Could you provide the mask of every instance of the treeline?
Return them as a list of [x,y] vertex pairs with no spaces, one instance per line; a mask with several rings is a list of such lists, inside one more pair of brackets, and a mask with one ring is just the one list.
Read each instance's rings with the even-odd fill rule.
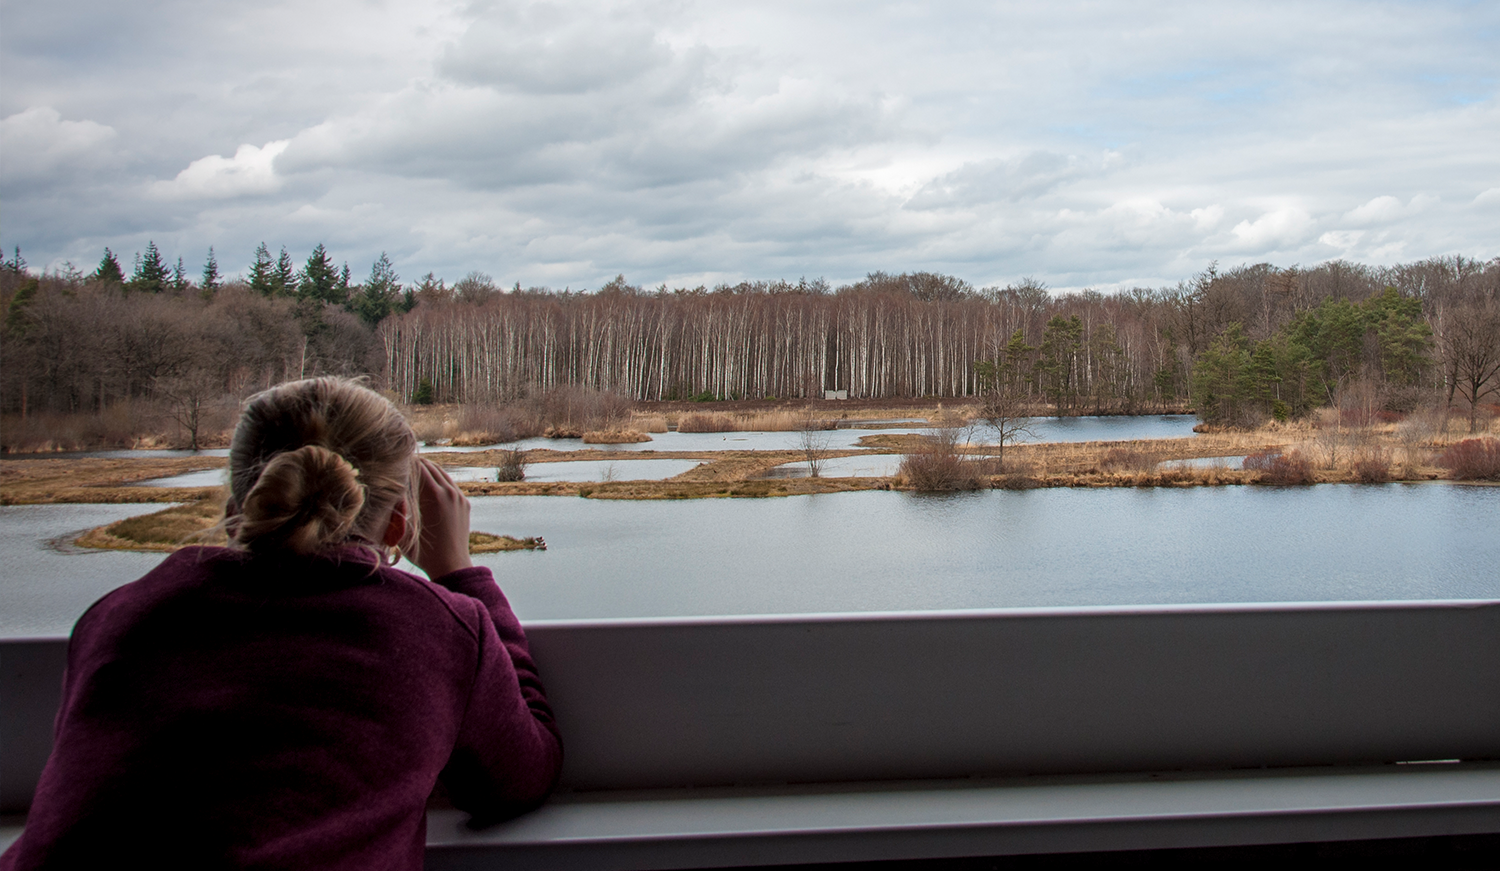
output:
[[595,388],[638,400],[820,397],[825,390],[846,390],[851,397],[967,397],[1001,384],[1062,414],[1165,409],[1195,404],[1204,417],[1238,423],[1294,415],[1353,395],[1398,412],[1438,396],[1476,409],[1500,391],[1500,261],[1444,257],[1383,268],[1336,261],[1302,269],[1258,264],[1221,271],[1214,265],[1175,286],[1055,295],[1037,281],[981,289],[944,274],[875,274],[838,288],[821,281],[750,282],[715,287],[643,289],[618,278],[594,292],[499,288],[488,276],[473,272],[451,286],[431,275],[405,286],[383,254],[358,283],[319,245],[299,268],[284,249],[277,258],[262,244],[244,278],[223,279],[211,248],[201,273],[189,278],[180,258],[172,268],[153,243],[127,273],[109,250],[93,272],[34,273],[17,254],[0,264],[0,307],[4,312],[0,406],[6,414],[98,412],[142,398],[169,403],[181,419],[214,397],[235,397],[286,378],[322,373],[365,373],[407,401],[504,402],[559,387]]
[[[1483,262],[1451,256],[1380,269],[1336,261],[1309,268],[1280,269],[1264,263],[1220,272],[1215,265],[1177,286],[1104,294],[1092,291],[1054,296],[1036,282],[980,290],[947,275],[874,273],[861,282],[833,289],[822,283],[762,282],[714,288],[642,290],[618,278],[594,294],[527,292],[436,298],[381,323],[385,381],[405,396],[428,387],[440,401],[501,401],[564,384],[614,391],[638,400],[820,396],[824,390],[847,390],[851,397],[965,397],[1001,382],[1062,414],[1145,410],[1195,404],[1206,418],[1241,424],[1259,417],[1299,415],[1358,389],[1394,410],[1407,409],[1439,392],[1475,406],[1500,388],[1500,375],[1489,360],[1500,359],[1500,259]],[[987,367],[1008,374],[1001,380],[980,378]]]

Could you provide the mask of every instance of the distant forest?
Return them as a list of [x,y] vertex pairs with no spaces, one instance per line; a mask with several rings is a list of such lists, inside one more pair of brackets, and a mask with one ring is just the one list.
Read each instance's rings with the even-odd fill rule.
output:
[[363,374],[404,401],[500,403],[563,387],[591,388],[638,400],[804,398],[844,389],[851,398],[962,397],[1004,390],[1057,414],[1130,412],[1194,406],[1205,419],[1237,424],[1291,417],[1353,396],[1395,413],[1442,402],[1469,412],[1500,399],[1500,261],[1442,257],[1378,268],[1341,261],[1284,269],[1265,263],[1221,269],[1215,264],[1173,286],[1054,294],[1036,280],[979,289],[956,277],[932,273],[872,274],[850,285],[778,280],[692,288],[640,288],[619,277],[593,292],[498,286],[487,274],[471,273],[451,285],[431,274],[404,285],[384,254],[358,282],[319,245],[301,265],[260,245],[247,278],[223,279],[214,255],[191,275],[151,244],[127,272],[108,248],[96,270],[35,273],[18,252],[0,264],[0,308],[4,313],[0,408],[6,415],[105,413],[119,404],[150,400],[187,414],[289,378],[320,373]]

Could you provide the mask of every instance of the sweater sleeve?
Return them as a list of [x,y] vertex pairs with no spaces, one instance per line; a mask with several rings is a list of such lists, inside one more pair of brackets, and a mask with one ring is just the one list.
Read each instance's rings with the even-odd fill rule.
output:
[[451,573],[434,580],[441,586],[474,599],[487,619],[481,619],[476,674],[467,709],[460,724],[454,752],[442,776],[456,807],[472,813],[477,823],[491,822],[517,815],[540,805],[551,791],[560,771],[562,755],[560,737],[522,627],[487,567],[474,567]]

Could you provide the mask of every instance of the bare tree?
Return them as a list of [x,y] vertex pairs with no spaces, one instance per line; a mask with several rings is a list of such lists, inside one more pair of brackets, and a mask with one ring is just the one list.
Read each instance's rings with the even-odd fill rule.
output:
[[1479,402],[1491,395],[1500,395],[1500,302],[1493,298],[1481,297],[1469,300],[1456,308],[1441,335],[1440,343],[1449,380],[1448,389],[1450,402],[1455,390],[1468,404],[1469,433],[1476,433]]
[[996,461],[1000,469],[1004,467],[1004,446],[1023,435],[1034,437],[1030,398],[1027,394],[1026,383],[1020,374],[1022,363],[1034,349],[1025,343],[1021,331],[1017,330],[1005,350],[1004,362],[996,363],[982,361],[975,363],[975,369],[979,380],[982,399],[979,416],[995,433]]
[[177,374],[157,379],[157,393],[168,401],[171,417],[188,433],[191,451],[200,451],[200,435],[206,423],[207,414],[224,396],[222,376],[217,375],[208,368],[194,366]]
[[828,430],[834,429],[835,423],[816,416],[812,407],[808,406],[801,415],[798,422],[797,443],[808,465],[810,477],[819,478],[833,442]]

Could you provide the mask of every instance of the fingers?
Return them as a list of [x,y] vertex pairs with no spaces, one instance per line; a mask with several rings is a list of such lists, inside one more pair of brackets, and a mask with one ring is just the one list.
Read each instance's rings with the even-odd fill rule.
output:
[[470,503],[459,487],[440,466],[425,458],[419,458],[420,475],[421,537],[416,562],[428,575],[435,578],[461,568],[473,566],[468,551]]

